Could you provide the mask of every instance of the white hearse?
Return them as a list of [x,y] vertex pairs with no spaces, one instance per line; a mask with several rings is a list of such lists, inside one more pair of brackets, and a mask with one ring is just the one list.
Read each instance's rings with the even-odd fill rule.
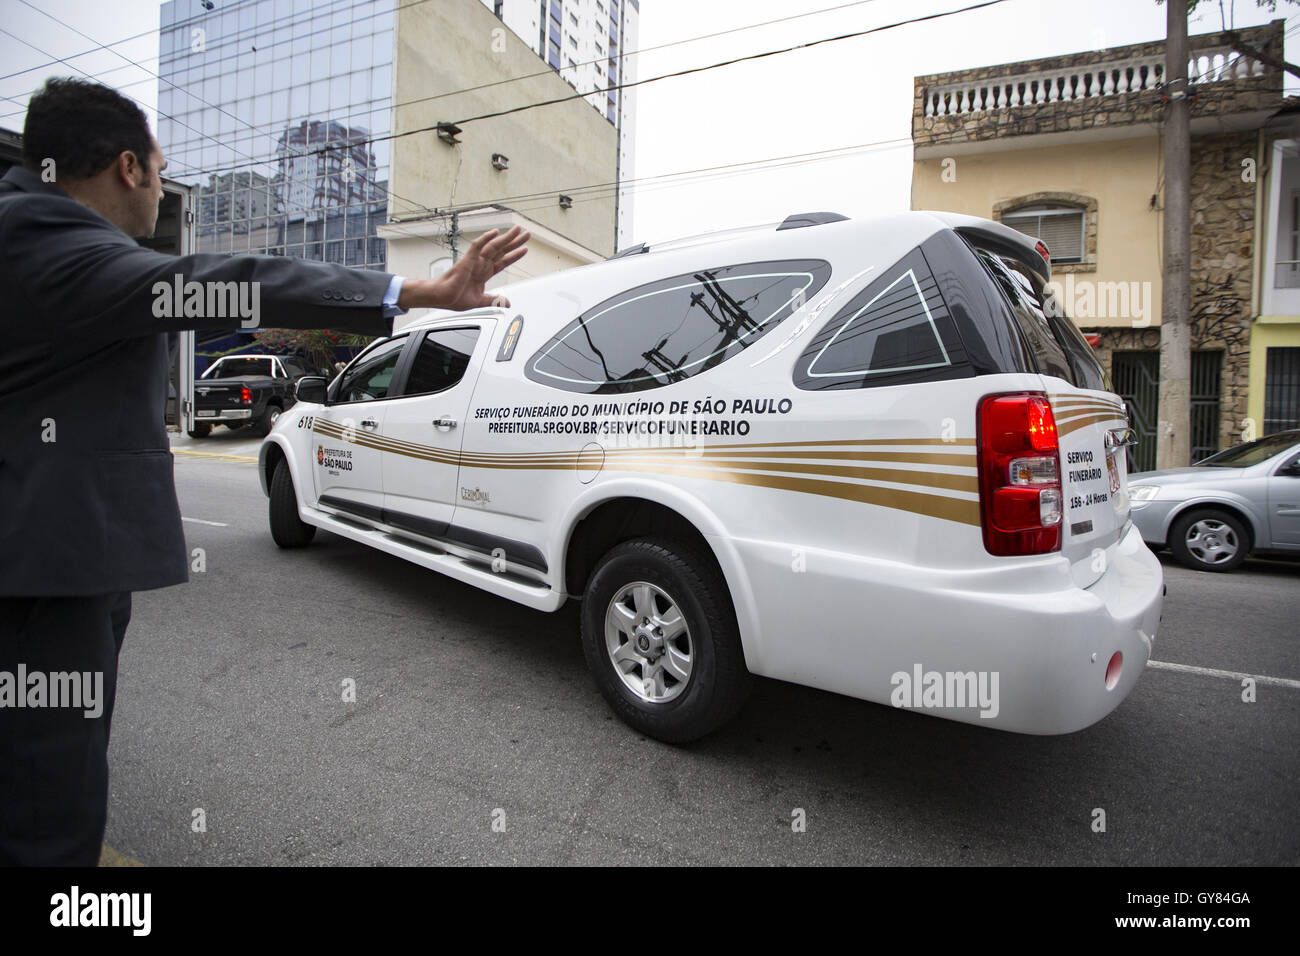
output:
[[755,229],[627,250],[609,261],[508,286],[509,308],[430,316],[369,347],[332,381],[307,378],[261,449],[259,469],[277,544],[302,547],[319,527],[542,611],[581,599],[582,643],[596,683],[617,714],[638,730],[666,741],[688,741],[714,730],[740,708],[752,673],[1011,732],[1058,734],[1085,728],[1111,712],[1135,685],[1150,655],[1162,604],[1162,569],[1129,519],[1123,446],[1131,439],[1124,408],[1077,328],[1054,307],[1047,247],[994,222],[950,214],[915,212],[862,221],[816,212]]

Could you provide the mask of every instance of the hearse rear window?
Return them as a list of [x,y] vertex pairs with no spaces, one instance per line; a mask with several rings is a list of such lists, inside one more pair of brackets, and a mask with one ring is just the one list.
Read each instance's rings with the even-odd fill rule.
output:
[[807,390],[859,388],[973,376],[944,300],[921,252],[915,249],[859,294],[820,330],[795,365],[795,386]]
[[684,380],[719,365],[759,340],[826,284],[832,269],[823,260],[797,260],[728,265],[660,280],[628,290],[593,307],[557,333],[528,362],[525,373],[530,380],[567,391],[596,394],[643,391]]

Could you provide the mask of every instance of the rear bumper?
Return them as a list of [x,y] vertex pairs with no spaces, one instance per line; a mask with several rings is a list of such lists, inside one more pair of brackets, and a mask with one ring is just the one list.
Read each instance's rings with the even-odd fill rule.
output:
[[[756,673],[948,719],[1021,733],[1044,735],[1069,733],[1092,725],[1115,709],[1135,686],[1151,654],[1163,601],[1163,568],[1132,527],[1113,549],[1106,572],[1087,589],[1075,586],[1062,556],[967,572],[881,562],[843,555],[807,553],[807,564],[822,573],[789,574],[790,546],[754,541],[737,542],[756,600],[757,633],[745,634],[746,663]],[[1118,673],[1107,679],[1108,664],[1119,653]]]
[[248,421],[253,417],[254,409],[206,409],[200,408],[195,410],[195,423],[221,423],[231,421]]
[[[1080,594],[1081,602],[1090,606],[1075,615],[1060,616],[1046,625],[1059,639],[1053,641],[1047,660],[1052,675],[1043,679],[1041,688],[1025,685],[1024,717],[1034,725],[1009,728],[1031,733],[1048,734],[1069,733],[1089,726],[1111,713],[1135,687],[1150,658],[1160,622],[1164,591],[1163,568],[1134,526],[1116,546],[1104,576]],[[1108,680],[1108,665],[1118,653],[1120,666],[1113,685]]]

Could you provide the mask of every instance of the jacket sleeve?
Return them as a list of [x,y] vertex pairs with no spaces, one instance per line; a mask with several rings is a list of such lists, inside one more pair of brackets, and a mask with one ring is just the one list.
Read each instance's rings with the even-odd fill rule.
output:
[[0,305],[0,327],[8,337],[40,341],[74,340],[84,344],[180,330],[207,328],[326,328],[375,335],[390,335],[393,319],[383,317],[382,300],[392,277],[386,273],[293,258],[275,256],[199,254],[177,257],[145,249],[91,210],[70,199],[42,196],[9,205],[0,224],[0,272],[13,299]]

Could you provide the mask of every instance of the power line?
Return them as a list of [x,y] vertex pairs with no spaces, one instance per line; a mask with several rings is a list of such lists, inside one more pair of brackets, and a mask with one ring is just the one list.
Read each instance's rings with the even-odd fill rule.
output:
[[[127,61],[125,65],[111,68],[92,75],[83,70],[78,71],[92,80],[100,80],[110,74],[133,67],[143,70],[153,77],[162,79],[137,61],[131,59],[109,48],[152,34],[161,36],[162,30],[150,30],[112,43],[100,44],[93,49],[70,55],[67,59],[55,57],[46,63],[0,77],[1,80],[40,70],[60,62],[77,70],[69,61],[102,49],[112,52]],[[251,38],[255,38],[261,35],[261,31],[272,30],[278,25],[288,21],[288,25],[295,25],[300,19],[320,16],[331,13],[330,8],[336,4],[352,4],[355,0],[327,0],[325,8],[287,14],[270,22],[241,30],[237,28],[234,33],[205,49],[205,52],[213,52],[227,46],[233,46]],[[334,27],[326,26],[301,36],[273,42],[263,47],[263,51],[284,44],[302,41],[323,33],[329,33]],[[168,26],[165,30],[174,30],[202,21],[208,13],[196,15]],[[148,78],[129,83],[113,84],[114,88],[121,92],[133,86],[151,82]],[[393,14],[399,9],[424,3],[429,0],[414,0],[394,9]],[[23,114],[24,109],[11,113],[0,115],[0,120]],[[93,39],[60,20],[62,24],[87,39]],[[145,61],[158,60],[161,69],[163,56],[149,57]],[[159,114],[170,119],[175,118],[159,110]],[[226,11],[237,10],[239,6],[231,6]],[[267,124],[268,129],[278,124]],[[38,12],[46,13],[34,7]],[[173,54],[174,59],[179,54]]]
[[[737,176],[771,171],[842,158],[853,154],[846,153],[841,156],[828,156],[797,160],[749,169],[734,170],[689,178],[684,177],[679,181],[654,182],[635,186],[634,189],[638,194],[701,184],[719,176]],[[553,198],[548,201],[535,201],[529,204],[510,203],[510,209],[525,214],[552,206],[554,202]],[[572,199],[574,204],[596,201],[608,200],[610,196],[606,194],[594,193]],[[883,145],[877,148],[884,150],[892,147]],[[905,143],[897,145],[910,145],[910,139]]]
[[[619,54],[620,62],[635,56],[672,47],[814,16],[872,3],[877,0],[853,0],[839,5],[733,28],[708,34],[687,38]],[[393,104],[391,110],[443,98],[450,97],[543,76],[558,72],[548,67],[540,71],[507,78],[480,85],[418,98]],[[242,35],[259,36],[285,19],[294,20],[299,14],[290,14],[266,24],[257,26],[223,39],[208,49],[214,51],[247,39]],[[309,38],[334,28],[325,27],[302,36],[276,41],[259,48],[258,53],[288,43]],[[109,44],[101,44],[93,49],[74,55],[68,59],[74,59],[80,56],[148,35],[149,31]],[[46,64],[0,77],[0,80],[34,71],[61,61],[53,60]],[[604,63],[609,57],[601,57],[596,59],[575,63],[571,68]],[[202,16],[196,16],[166,27],[170,30],[198,21]],[[422,4],[429,0],[414,0],[394,8],[393,12]],[[122,66],[95,74],[94,78],[98,79],[128,67]],[[253,128],[259,131],[274,128],[279,123],[267,123]],[[597,95],[601,90],[595,90],[583,96]],[[1,119],[18,114],[3,114]],[[320,11],[311,11],[313,16],[318,15]],[[349,2],[349,0],[335,0],[335,2]]]
[[[48,13],[37,8],[27,0],[20,0],[24,5],[28,6],[67,29],[90,41],[95,42],[94,38],[75,28],[58,18]],[[203,105],[215,110],[248,127],[254,128],[240,117],[208,102],[197,95],[184,90],[181,90]],[[147,69],[134,63],[130,58],[119,52],[114,49],[113,54],[138,67],[157,79],[161,82],[163,82],[176,89],[181,89],[176,85]],[[397,194],[389,188],[384,187],[384,191],[405,203],[420,208],[429,208]],[[368,178],[363,173],[355,172],[353,173],[358,176],[365,182],[377,190],[381,189],[379,184]],[[218,140],[213,139],[213,142],[217,142],[219,145],[223,145],[240,155],[251,160],[251,157],[241,152],[234,147],[222,143]],[[11,33],[9,35],[44,54],[44,55],[51,55],[46,53],[33,45],[25,41]],[[195,132],[199,132],[198,131],[169,115],[168,118],[182,126]],[[305,176],[302,181],[303,183],[310,181]],[[349,142],[347,146],[361,145]],[[65,64],[70,66],[74,69],[80,69],[70,64]],[[208,134],[198,134],[205,136]],[[159,114],[163,116],[168,114]],[[2,31],[7,33],[10,31]]]
[[[162,83],[167,83],[171,88],[179,90],[205,106],[233,119],[238,122],[245,123],[241,118],[214,104],[208,102],[197,95],[189,92],[145,67],[116,50],[110,51],[131,65],[147,73],[152,77]],[[88,40],[94,42],[94,38],[51,14],[38,8],[28,0],[18,0],[24,5],[69,30]],[[168,119],[177,122],[174,116],[168,115]]]
[[[1216,73],[1220,75],[1227,74],[1231,80],[1231,71],[1235,64],[1248,54],[1243,51],[1238,51],[1235,56],[1224,64],[1222,68],[1216,69],[1212,62],[1206,70],[1194,76],[1189,76],[1187,85],[1195,85],[1203,78]],[[1294,14],[1285,20],[1283,26],[1300,16],[1300,14]],[[1284,37],[1289,36],[1300,28],[1299,26],[1285,32]],[[1195,58],[1199,52],[1194,50],[1192,54]]]
[[[371,186],[378,192],[390,195],[403,202],[414,207],[427,209],[427,207],[399,195],[386,186],[382,187],[377,183],[370,179],[365,177],[363,173],[356,172],[354,173]],[[37,8],[33,7],[34,9],[58,23],[85,38],[94,42],[94,38],[89,36],[78,29],[72,27],[61,20]],[[31,43],[3,28],[0,28],[0,32],[4,33],[42,54],[46,56],[52,56],[47,52],[42,50]],[[224,114],[229,116],[239,122],[244,122],[242,119],[208,103],[201,98],[194,94],[190,94],[186,91],[188,95],[193,97],[205,105],[218,110]],[[414,238],[422,239],[431,243],[438,246],[437,240],[432,239],[404,230],[399,227],[395,227],[397,231]],[[94,79],[83,70],[68,62],[65,59],[56,57],[54,60],[74,69],[91,79]],[[211,138],[180,121],[175,119],[175,117],[167,117],[182,126],[207,138]],[[233,151],[250,159],[252,158],[233,147],[221,143],[215,139],[212,141],[217,142],[221,145],[225,145]],[[118,51],[114,50],[114,54],[137,66],[140,66]],[[163,82],[167,82],[174,87],[175,85],[170,83],[170,81],[164,80],[156,74],[151,74]],[[306,176],[300,182],[306,183],[310,181]],[[26,0],[20,0],[26,5],[31,6]],[[152,72],[143,67],[139,67],[147,72]],[[294,181],[292,180],[286,180],[291,185]],[[416,0],[416,2],[425,2],[425,0]],[[137,105],[143,105],[137,101]],[[320,241],[324,242],[324,236]],[[370,237],[358,237],[363,239]]]
[[[99,44],[93,48],[70,55],[67,59],[74,59],[152,35],[160,35],[161,30],[154,28],[118,40]],[[247,32],[254,33],[262,30],[271,29],[286,20],[292,21],[303,15],[319,15],[322,11],[318,9],[304,13],[291,13],[252,28]],[[169,25],[165,29],[174,30],[202,21],[214,13],[207,10]],[[0,75],[0,81],[48,67],[65,61],[59,58],[55,58],[44,63],[8,74]],[[246,31],[237,29],[235,35],[225,42],[236,43]],[[237,11],[242,3],[236,2],[225,8],[224,12]],[[355,0],[328,0],[329,5],[336,3],[351,3]],[[412,6],[429,0],[415,0],[403,6]],[[102,76],[122,68],[118,67],[97,75]],[[308,36],[322,31],[316,31]],[[279,44],[273,42],[272,46]]]
[[[665,43],[619,54],[624,59],[676,46],[727,35],[867,4],[877,0],[855,0],[840,5],[774,19]],[[461,89],[417,98],[394,104],[393,109],[463,94],[548,75],[557,71],[548,67],[547,69]],[[568,69],[605,62],[609,57],[602,57],[596,59],[574,63]],[[604,89],[597,89],[581,95],[585,97],[599,94]]]
[[[437,210],[434,214],[439,217],[455,212],[463,212],[489,205],[509,203],[515,211],[526,211],[524,207],[515,204],[545,199],[551,204],[556,194],[561,193],[575,197],[575,202],[606,198],[603,194],[612,190],[632,187],[644,190],[658,185],[675,186],[685,183],[660,181],[695,177],[701,181],[715,176],[749,172],[759,172],[850,156],[855,153],[911,145],[910,136],[802,153],[785,155],[737,163],[731,163],[661,174],[573,187],[560,187],[532,193],[486,199]],[[407,223],[420,222],[421,218],[407,218],[399,221]],[[584,192],[596,195],[583,196]],[[544,208],[539,205],[527,208]]]
[[[502,111],[467,118],[456,122],[459,123],[466,123],[521,111],[573,100],[604,92],[636,86],[643,85],[663,79],[692,74],[751,60],[756,60],[797,50],[809,48],[841,40],[859,37],[896,28],[904,25],[936,19],[995,5],[1005,0],[986,0],[986,2],[977,3],[960,9],[917,17],[864,30],[821,39],[761,53],[753,54],[699,67],[692,68],[658,76],[611,86],[586,93],[579,93],[571,96],[525,105]],[[644,180],[647,184],[651,181],[672,178],[680,180],[685,176],[693,175],[698,177],[702,173],[706,174],[711,172],[717,174],[724,170],[733,170],[741,167],[773,162],[773,160],[761,160],[748,163],[732,164],[726,164],[716,167],[707,167],[702,169],[655,177],[644,177],[640,180],[625,180],[620,183],[616,182],[575,188],[573,191],[591,192],[593,194],[579,201],[592,201],[603,197],[599,195],[598,190],[612,188],[616,190]],[[210,175],[220,172],[256,165],[264,165],[288,159],[303,158],[324,153],[341,147],[335,146],[327,146],[320,149],[307,151],[299,154],[286,154],[260,161],[241,153],[251,162],[200,171]],[[876,144],[864,144],[858,147],[844,147],[832,150],[820,151],[814,154],[796,154],[792,157],[777,157],[776,160],[790,160],[780,165],[796,165],[802,162],[819,161],[815,158],[806,158],[811,156],[813,157],[828,158],[826,154],[837,152],[842,153],[853,150],[897,143],[901,144],[910,142],[910,138],[902,138],[892,141],[881,141]],[[360,142],[374,143],[398,138],[420,132],[425,132],[437,129],[437,126],[376,137]],[[467,204],[442,212],[429,210],[436,217],[461,209],[474,208],[488,204],[486,201],[481,203]],[[414,202],[388,190],[390,195],[404,203],[415,208],[428,210],[427,206]],[[553,189],[544,193],[527,194],[518,198],[522,200],[535,199],[555,194]],[[210,138],[173,117],[168,117],[181,126],[206,138]],[[257,132],[257,128],[239,118],[222,110],[220,111],[242,123],[249,128]],[[410,233],[400,228],[401,223],[393,223],[394,228],[398,231],[417,238],[427,238]],[[659,187],[682,185],[682,182],[660,182]],[[193,94],[183,91],[206,105],[212,106]],[[794,18],[790,17],[768,22],[780,22]],[[415,3],[407,4],[409,7],[425,0],[415,0]],[[56,58],[56,60],[70,66],[61,58]],[[511,201],[509,197],[495,202]],[[764,168],[780,168],[780,166],[773,165]],[[736,32],[741,28],[729,31],[723,33]],[[841,6],[852,6],[857,4],[845,4]],[[27,43],[20,38],[14,37],[22,42]],[[34,49],[39,49],[30,44],[27,44]],[[37,50],[47,56],[50,54]],[[768,25],[768,23],[756,25],[754,26]],[[549,71],[537,75],[546,75]],[[82,36],[87,36],[75,30]],[[122,58],[134,62],[123,56]],[[843,7],[837,7],[832,9],[839,9]],[[163,80],[173,86],[169,81]],[[688,41],[676,41],[680,43]],[[539,206],[531,208],[542,208]]]
[[[250,159],[252,159],[238,150],[209,136],[181,121],[169,116],[168,118],[201,136],[228,148],[237,153]],[[50,56],[52,55],[24,39],[4,28],[0,26],[0,32],[5,34],[45,56]],[[55,57],[56,61],[60,62],[83,75],[89,79],[95,79],[90,74],[61,58]],[[122,93],[142,108],[144,104],[134,98]]]
[[[376,191],[385,193],[387,195],[391,195],[409,205],[419,208],[423,208],[427,209],[428,207],[400,196],[386,186],[382,187],[374,181],[364,176],[364,173],[354,172],[354,174],[360,177],[365,182],[372,186]],[[47,52],[42,50],[31,43],[5,29],[0,26],[0,33],[4,33],[35,50],[45,56],[52,56]],[[62,63],[90,78],[89,74],[72,64],[65,61],[60,58],[55,59]],[[415,238],[423,239],[433,244],[437,244],[436,240],[430,239],[426,237],[419,236],[413,233],[405,233]],[[225,145],[233,151],[250,159],[252,158],[241,152],[234,147],[231,147],[226,144],[219,144],[221,145]],[[186,128],[198,133],[198,131],[179,121],[174,119],[174,117],[168,117]],[[296,181],[306,183],[310,181],[308,178],[304,177],[303,179]],[[209,137],[205,134],[199,133],[200,135],[210,139],[213,137]],[[367,142],[363,140],[356,144],[349,144],[352,145],[359,145],[362,143]],[[65,26],[69,26],[54,18],[50,17]],[[291,185],[295,180],[285,180]],[[69,27],[69,29],[74,29],[74,32],[81,33],[73,28]],[[258,162],[251,165],[261,165]],[[366,237],[351,237],[354,238],[368,238]],[[122,54],[118,53],[116,55],[122,56]],[[238,117],[231,117],[238,120]],[[216,139],[212,140],[219,143]],[[400,229],[397,231],[405,231]],[[134,101],[138,104],[139,101]],[[325,242],[322,237],[322,242]],[[89,39],[94,39],[92,38],[86,37]],[[310,153],[304,155],[311,155]],[[84,36],[86,34],[80,34]],[[203,102],[200,98],[200,102]]]
[[[205,52],[217,51],[226,46],[235,46],[250,37],[255,38],[261,35],[261,31],[274,30],[278,25],[288,21],[287,25],[296,25],[298,20],[332,13],[330,8],[337,4],[350,4],[355,0],[327,0],[325,7],[297,13],[290,13],[264,24],[241,30],[237,28],[234,33],[209,47],[205,48]],[[39,70],[57,63],[62,63],[76,69],[69,61],[96,51],[110,48],[153,33],[161,38],[162,30],[147,31],[109,44],[100,44],[93,49],[74,54],[66,59],[56,57],[41,65],[0,77],[1,80]],[[139,62],[126,57],[114,50],[109,51],[127,61],[127,65],[112,68],[93,75],[79,70],[90,79],[100,80],[112,73],[133,67],[149,72],[154,77],[158,77]],[[326,26],[299,37],[291,37],[287,40],[275,41],[262,48],[265,50],[286,43],[301,41],[331,31],[334,27]],[[176,30],[203,20],[208,13],[196,15],[168,26],[166,30]],[[151,82],[147,79],[123,84],[112,84],[119,92],[135,85]],[[60,20],[62,24],[87,39],[93,39]],[[413,0],[398,9],[423,3],[429,0]],[[6,119],[15,115],[20,115],[23,111],[0,115],[0,119]],[[145,60],[158,60],[161,69],[163,56],[149,57]],[[226,11],[237,10],[239,6],[231,6]],[[169,119],[174,118],[159,111],[160,115],[166,115]],[[38,12],[46,13],[34,7]],[[173,58],[180,55],[174,53]]]
[[[606,92],[640,86],[666,79],[675,78],[814,47],[843,40],[856,38],[909,25],[943,18],[1000,4],[1008,0],[985,0],[959,9],[916,17],[868,29],[797,44],[782,48],[744,56],[625,83],[617,84],[591,91],[522,105],[515,107],[455,120],[454,125],[460,125],[585,98],[595,93]],[[377,143],[438,130],[444,123],[371,138],[367,142]],[[235,164],[211,168],[206,172],[221,172],[242,168],[248,164]],[[325,152],[336,147],[326,147],[301,154],[307,156]]]

